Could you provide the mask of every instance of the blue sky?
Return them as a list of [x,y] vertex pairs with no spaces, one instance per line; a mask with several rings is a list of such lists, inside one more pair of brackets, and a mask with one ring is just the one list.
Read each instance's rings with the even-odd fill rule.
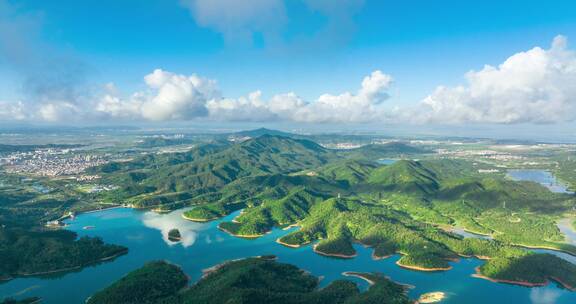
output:
[[[108,83],[112,83],[124,100],[134,92],[151,90],[142,78],[158,68],[176,75],[193,75],[217,81],[219,97],[239,98],[259,89],[264,102],[278,94],[293,92],[306,103],[314,103],[319,96],[326,93],[336,96],[344,92],[357,93],[364,77],[378,70],[394,79],[386,87],[386,107],[415,105],[432,93],[439,86],[454,87],[466,83],[465,75],[469,70],[481,71],[485,64],[497,66],[516,53],[527,51],[537,46],[547,50],[557,35],[562,35],[569,40],[576,36],[576,1],[453,1],[265,0],[236,1],[232,0],[124,0],[77,1],[71,0],[39,1],[28,0],[18,1],[0,0],[0,8],[10,12],[0,16],[0,26],[20,37],[28,37],[35,61],[56,61],[59,70],[71,65],[76,68],[62,73],[78,75],[71,85],[82,82],[77,90],[94,91]],[[5,54],[0,59],[0,101],[11,102],[18,100],[27,103],[29,89],[27,78],[36,65],[15,63],[13,58]],[[62,79],[60,73],[51,77],[52,68],[40,67],[42,77]],[[70,109],[96,98],[91,92],[89,98],[83,94],[81,101],[72,101]],[[196,113],[187,117],[168,115],[167,119],[187,119],[202,116]],[[505,119],[486,119],[490,123],[510,122]],[[11,43],[10,37],[0,40],[3,44]],[[43,104],[48,98],[35,96]],[[321,120],[339,121],[329,117]],[[41,52],[48,49],[49,57]]]

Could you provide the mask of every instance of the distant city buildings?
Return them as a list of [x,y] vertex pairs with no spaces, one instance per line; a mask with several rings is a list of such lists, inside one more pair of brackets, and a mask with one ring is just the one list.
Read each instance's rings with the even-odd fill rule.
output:
[[[74,153],[71,149],[51,149],[43,149],[27,152],[20,152],[12,153],[0,158],[0,165],[4,166],[5,170],[9,173],[29,174],[41,176],[50,176],[73,175],[79,174],[87,168],[104,164],[109,161],[103,157],[95,154]],[[87,180],[95,178],[95,176],[84,175],[83,178]]]
[[503,161],[509,161],[514,160],[516,161],[525,159],[525,157],[511,154],[512,153],[490,150],[455,150],[441,149],[437,149],[436,152],[440,155],[444,156],[461,157],[472,157],[496,160]]

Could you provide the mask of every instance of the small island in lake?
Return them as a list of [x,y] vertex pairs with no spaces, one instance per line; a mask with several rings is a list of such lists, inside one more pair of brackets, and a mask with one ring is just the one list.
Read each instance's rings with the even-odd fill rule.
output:
[[423,303],[421,304],[428,303],[436,303],[442,301],[445,297],[445,293],[443,292],[430,292],[421,295],[418,300],[417,303]]
[[175,229],[171,229],[168,233],[168,239],[173,242],[177,242],[181,241],[181,235],[179,230],[174,228]]

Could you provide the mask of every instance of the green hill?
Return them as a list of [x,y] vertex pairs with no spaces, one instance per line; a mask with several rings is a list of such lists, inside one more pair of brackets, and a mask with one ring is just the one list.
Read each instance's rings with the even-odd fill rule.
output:
[[121,189],[108,194],[108,200],[127,200],[136,206],[152,206],[156,204],[164,204],[177,202],[164,199],[156,199],[159,194],[186,192],[193,196],[216,191],[228,184],[243,177],[272,174],[296,172],[304,169],[318,167],[338,157],[335,153],[307,140],[294,139],[280,136],[265,135],[230,146],[219,144],[203,145],[191,150],[190,152],[164,156],[151,155],[126,163],[114,163],[105,165],[93,170],[96,172],[109,173],[103,177],[112,183],[123,185]]
[[[248,207],[247,212],[238,218],[238,222],[224,225],[235,234],[244,234],[251,235],[263,233],[275,226],[293,222],[305,216],[308,210],[316,201],[325,199],[331,195],[335,195],[340,188],[336,185],[332,184],[323,178],[299,175],[295,176],[276,174],[242,178],[224,187],[217,195],[209,194],[197,197],[193,201],[203,204],[185,213],[188,218],[199,220],[206,220],[218,218],[238,209]],[[238,229],[232,228],[243,226],[244,233],[238,233]],[[244,219],[251,219],[245,223]]]
[[222,222],[219,227],[237,236],[245,236],[249,237],[261,235],[268,231],[275,226],[280,226],[294,223],[306,217],[310,209],[314,204],[327,198],[328,196],[324,194],[316,192],[301,187],[292,189],[284,197],[277,199],[264,199],[259,205],[249,208],[232,222]]
[[122,172],[124,173],[136,170],[147,170],[163,168],[164,167],[189,162],[200,159],[205,156],[220,152],[229,147],[229,143],[221,141],[211,143],[201,144],[191,149],[190,151],[181,153],[159,154],[148,154],[127,162],[113,162],[87,169],[87,172],[91,174],[105,174]]
[[328,179],[343,183],[343,185],[351,185],[361,183],[366,181],[373,171],[380,167],[377,163],[363,160],[343,160],[345,161],[334,162],[319,168],[311,172]]
[[405,294],[405,288],[380,275],[374,274],[355,274],[371,280],[374,284],[366,291],[361,294],[355,283],[347,280],[337,280],[321,290],[317,278],[291,265],[276,262],[269,256],[259,258],[250,258],[225,263],[210,269],[200,281],[186,289],[182,289],[186,284],[186,277],[180,269],[164,262],[152,262],[137,270],[130,273],[125,277],[91,297],[88,304],[102,304],[113,303],[118,304],[141,303],[211,303],[215,304],[234,303],[238,304],[247,303],[293,304],[316,303],[320,304],[357,303],[392,303],[396,304],[411,303]]
[[131,303],[135,304],[146,303],[176,303],[181,300],[176,296],[179,291],[187,286],[188,278],[179,267],[162,261],[149,262],[141,268],[131,272],[105,289],[91,296],[87,302],[89,304],[110,304]]
[[[354,158],[349,152],[326,149],[311,141],[272,135],[265,135],[239,143],[212,147],[213,154],[196,150],[166,158],[138,168],[110,174],[110,178],[121,177],[128,181],[120,191],[129,195],[127,201],[139,207],[165,206],[169,208],[197,206],[184,214],[189,220],[204,221],[217,219],[239,209],[244,211],[233,221],[220,223],[220,228],[234,235],[244,237],[257,237],[276,227],[298,224],[301,229],[282,238],[281,242],[295,247],[317,241],[315,250],[321,254],[349,257],[354,255],[353,242],[360,242],[374,248],[374,255],[381,257],[396,253],[404,254],[399,263],[404,267],[423,269],[449,269],[448,261],[462,255],[490,256],[494,261],[513,260],[526,256],[527,252],[512,245],[543,246],[576,253],[576,247],[562,243],[562,237],[554,221],[573,206],[573,197],[566,194],[557,194],[533,183],[511,181],[498,174],[484,175],[478,173],[479,165],[467,161],[442,159],[417,161],[401,160],[389,165],[381,165],[364,158]],[[492,235],[494,241],[461,238],[445,231],[453,226]],[[529,278],[526,273],[518,276]]]
[[165,190],[180,191],[192,188],[207,187],[220,187],[241,177],[265,174],[286,173],[318,166],[326,163],[336,156],[313,142],[304,140],[296,140],[285,137],[271,136],[265,135],[260,137],[246,141],[214,154],[208,155],[192,162],[184,163],[156,171],[147,178],[158,190]]
[[0,228],[0,265],[0,280],[23,276],[38,276],[48,273],[55,273],[75,270],[111,259],[126,253],[128,249],[121,246],[105,244],[100,238],[83,237],[78,239],[75,233],[63,230],[38,232],[28,231],[17,229]]
[[435,172],[424,166],[421,162],[402,160],[391,165],[381,167],[373,171],[368,179],[368,184],[376,185],[386,191],[393,191],[417,194],[433,194],[439,189],[440,185]]

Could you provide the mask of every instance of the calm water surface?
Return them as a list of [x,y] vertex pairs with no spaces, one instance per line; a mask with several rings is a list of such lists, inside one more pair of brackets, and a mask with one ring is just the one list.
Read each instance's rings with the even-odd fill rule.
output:
[[377,163],[385,165],[390,165],[396,162],[398,160],[394,159],[379,159],[378,158]]
[[[566,193],[570,194],[575,193],[569,190],[567,186],[558,181],[553,174],[546,170],[531,169],[527,170],[521,169],[523,170],[509,170],[506,175],[514,180],[531,181],[539,183],[556,193]],[[566,237],[566,241],[572,245],[576,245],[576,232],[571,224],[574,218],[566,218],[558,221],[558,228]],[[571,261],[576,263],[576,258],[572,257]]]
[[[393,264],[398,260],[398,256],[376,261],[371,258],[371,250],[357,245],[358,257],[351,259],[335,259],[314,254],[310,246],[294,249],[274,243],[275,239],[288,232],[276,229],[266,236],[253,240],[235,238],[217,229],[218,221],[203,224],[182,220],[180,211],[164,214],[127,209],[112,209],[107,211],[83,214],[70,222],[68,228],[81,235],[100,236],[107,242],[124,245],[130,249],[129,253],[111,262],[89,267],[77,272],[50,278],[36,278],[16,279],[0,285],[0,296],[12,296],[16,297],[39,296],[44,299],[43,303],[82,303],[90,295],[117,280],[130,271],[138,268],[148,261],[164,259],[181,266],[193,281],[199,280],[204,269],[227,260],[257,255],[272,254],[279,256],[279,261],[294,264],[318,276],[323,276],[322,287],[336,279],[343,279],[342,271],[381,272],[398,282],[414,285],[409,294],[414,298],[425,292],[444,291],[448,296],[444,303],[576,303],[576,294],[553,284],[540,288],[530,288],[512,285],[494,283],[469,276],[483,262],[475,259],[465,259],[452,263],[453,269],[446,272],[426,273],[402,269]],[[172,243],[167,240],[167,232],[173,228],[179,228],[183,237],[182,243]],[[367,288],[366,283],[358,279],[348,278]],[[238,214],[234,213],[222,220],[229,220]],[[89,230],[83,230],[84,226],[95,226]]]
[[558,193],[574,193],[569,191],[566,185],[560,183],[552,173],[546,170],[534,169],[516,169],[514,170],[508,170],[507,175],[510,179],[521,181],[530,181],[538,183],[550,189],[550,191]]
[[[516,170],[508,170],[507,175],[511,179],[519,181],[530,181],[538,183],[546,187],[551,191],[557,193],[573,193],[568,190],[566,186],[560,183],[549,171],[533,169],[520,169]],[[576,246],[576,232],[571,225],[572,218],[566,218],[559,221],[557,225],[559,229],[566,237],[566,242]],[[567,253],[545,249],[531,249],[532,251],[540,253],[549,253],[575,264],[576,264],[576,257]],[[486,239],[492,239],[492,236],[481,235],[469,232],[457,227],[450,230],[455,233],[467,237]]]
[[576,219],[572,218],[566,218],[559,221],[558,226],[559,230],[566,236],[566,241],[571,244],[576,246],[576,231],[571,223]]

